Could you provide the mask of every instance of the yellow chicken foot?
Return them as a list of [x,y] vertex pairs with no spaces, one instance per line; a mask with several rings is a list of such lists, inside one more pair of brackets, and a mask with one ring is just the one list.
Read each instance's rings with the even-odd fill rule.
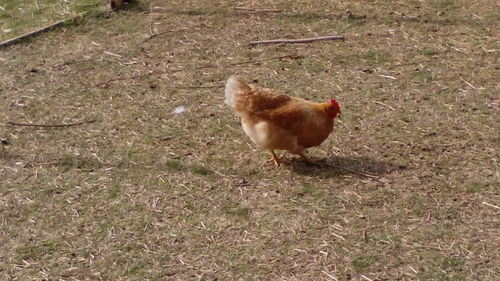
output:
[[280,159],[277,157],[274,151],[275,150],[269,150],[272,156],[272,160],[275,165],[275,166],[279,167],[281,163]]

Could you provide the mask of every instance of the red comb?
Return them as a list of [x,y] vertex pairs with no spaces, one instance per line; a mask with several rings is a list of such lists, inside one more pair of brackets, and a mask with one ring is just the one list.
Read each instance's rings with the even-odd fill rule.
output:
[[340,113],[341,113],[340,106],[336,100],[335,99],[331,99],[330,102],[331,103],[334,110],[333,118],[336,118],[337,114]]

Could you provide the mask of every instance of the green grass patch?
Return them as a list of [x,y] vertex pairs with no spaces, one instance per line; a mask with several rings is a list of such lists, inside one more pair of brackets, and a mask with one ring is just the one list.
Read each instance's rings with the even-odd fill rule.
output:
[[372,267],[376,263],[379,261],[379,257],[375,255],[368,254],[366,255],[359,255],[353,258],[351,262],[351,264],[356,272],[361,273]]
[[97,11],[103,3],[98,0],[70,0],[64,1],[42,0],[35,1],[25,0],[4,0],[0,6],[0,18],[3,19],[0,23],[0,40],[3,41],[29,32],[66,18],[72,17],[82,13],[93,12]]
[[192,167],[191,170],[194,174],[205,176],[209,175],[213,173],[210,169],[204,166],[200,165],[196,165]]

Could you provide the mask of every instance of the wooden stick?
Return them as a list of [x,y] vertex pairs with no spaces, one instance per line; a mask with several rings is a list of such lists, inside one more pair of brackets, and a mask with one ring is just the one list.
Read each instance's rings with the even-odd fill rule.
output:
[[6,122],[6,124],[14,126],[36,127],[51,128],[58,128],[76,126],[91,123],[95,122],[97,120],[90,120],[88,121],[81,122],[77,123],[63,124],[38,124],[22,123],[10,122]]
[[307,43],[319,41],[336,40],[340,40],[344,41],[346,39],[342,36],[325,36],[323,37],[308,38],[300,39],[278,39],[274,40],[254,41],[250,42],[249,45],[253,46],[261,44],[286,44],[303,43]]
[[73,20],[85,14],[86,13],[82,13],[75,16],[64,19],[44,27],[31,32],[11,39],[4,41],[0,43],[0,47],[3,47],[17,43],[17,42],[30,37],[34,36],[34,35],[48,31],[65,23],[66,21]]

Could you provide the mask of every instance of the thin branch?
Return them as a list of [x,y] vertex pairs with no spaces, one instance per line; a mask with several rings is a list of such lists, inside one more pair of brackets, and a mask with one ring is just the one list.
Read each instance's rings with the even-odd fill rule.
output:
[[6,124],[14,126],[34,127],[53,128],[59,128],[76,126],[86,124],[93,123],[97,121],[95,120],[91,120],[82,122],[77,123],[63,124],[38,124],[22,123],[10,122],[6,122]]
[[64,19],[49,25],[36,30],[26,34],[7,40],[0,43],[0,47],[3,47],[14,44],[24,39],[26,39],[35,35],[48,31],[64,24],[65,22],[70,21],[82,16],[87,13],[82,13],[75,16]]
[[261,12],[265,13],[266,12],[273,13],[277,13],[282,12],[282,10],[270,9],[259,9],[244,7],[236,7],[233,9],[238,10],[244,11],[257,12]]
[[261,44],[284,44],[305,43],[309,43],[319,41],[336,40],[340,40],[345,41],[345,38],[342,36],[325,36],[323,37],[308,38],[298,39],[279,39],[273,40],[253,41],[248,44],[252,46],[253,46]]
[[143,41],[142,43],[144,43],[162,34],[165,34],[163,33],[157,33],[153,34],[149,36],[144,40]]

